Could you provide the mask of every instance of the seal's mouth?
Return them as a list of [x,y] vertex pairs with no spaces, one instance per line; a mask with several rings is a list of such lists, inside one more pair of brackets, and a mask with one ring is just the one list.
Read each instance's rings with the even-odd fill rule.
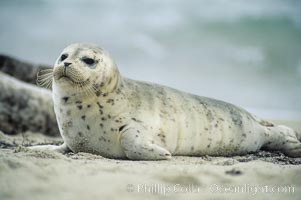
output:
[[87,81],[77,81],[75,80],[71,77],[65,74],[64,74],[60,76],[59,76],[57,80],[66,80],[66,81],[71,83],[74,84],[87,84]]
[[55,67],[53,73],[54,81],[61,84],[65,85],[66,84],[72,87],[76,87],[74,88],[80,87],[78,88],[83,87],[89,84],[89,79],[84,76],[84,73],[82,73],[75,68],[73,67],[68,68],[68,69],[64,67]]
[[58,80],[63,79],[67,79],[72,80],[70,77],[64,74],[65,75],[60,75],[62,76],[58,77]]
[[57,80],[63,81],[66,81],[74,84],[77,82],[75,81],[70,77],[65,74],[60,75],[57,79]]

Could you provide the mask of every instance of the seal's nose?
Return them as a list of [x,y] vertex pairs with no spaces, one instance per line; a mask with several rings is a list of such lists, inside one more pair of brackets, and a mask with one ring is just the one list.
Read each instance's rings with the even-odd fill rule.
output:
[[64,61],[64,66],[67,67],[73,63],[65,62]]

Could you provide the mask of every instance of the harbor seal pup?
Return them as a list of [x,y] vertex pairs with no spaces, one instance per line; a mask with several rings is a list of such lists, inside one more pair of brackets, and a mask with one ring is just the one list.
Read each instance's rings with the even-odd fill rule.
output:
[[262,148],[281,151],[291,157],[301,157],[301,144],[295,131],[288,127],[275,125],[269,122],[260,119],[240,108],[226,102],[190,94],[155,84],[131,80],[121,76],[116,65],[107,52],[95,46],[86,44],[73,44],[64,49],[54,66],[53,71],[41,75],[39,80],[41,84],[52,87],[54,108],[61,135],[64,141],[64,145],[58,146],[47,145],[31,147],[34,149],[50,149],[62,152],[70,151],[75,152],[85,152],[97,154],[110,158],[126,158],[134,160],[156,160],[169,159],[173,155],[199,156],[203,155],[224,156],[240,155],[255,152]]

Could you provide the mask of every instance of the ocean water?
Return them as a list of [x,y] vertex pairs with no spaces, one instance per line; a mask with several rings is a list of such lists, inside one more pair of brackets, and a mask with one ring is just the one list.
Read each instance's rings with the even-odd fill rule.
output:
[[65,46],[74,42],[86,42],[98,44],[109,51],[119,67],[122,74],[130,78],[154,82],[172,87],[199,95],[212,97],[236,104],[261,117],[277,119],[301,119],[301,0],[255,0],[251,1],[239,0],[192,0],[188,1],[178,0],[144,0],[136,1],[116,0],[112,1],[84,0],[0,0],[0,53],[14,56],[25,60],[39,63],[52,64]]

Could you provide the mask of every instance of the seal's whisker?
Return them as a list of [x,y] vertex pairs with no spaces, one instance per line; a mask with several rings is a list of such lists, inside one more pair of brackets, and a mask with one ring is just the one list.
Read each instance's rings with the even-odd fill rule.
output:
[[72,71],[68,71],[66,72],[70,75],[72,75],[72,77],[80,78],[80,75],[77,73]]
[[43,80],[38,79],[37,82],[39,86],[48,88],[48,84],[49,86],[52,82],[52,78],[47,78],[49,79],[41,79]]
[[46,88],[52,88],[52,80],[54,79],[50,79],[50,81],[48,83]]
[[38,74],[37,78],[38,77],[39,78],[52,76],[52,73],[46,73],[44,74]]
[[84,85],[86,92],[87,90],[87,95],[89,96],[93,96],[94,93],[92,92],[90,87],[86,84],[85,87]]
[[77,85],[78,85],[80,94],[82,95],[80,96],[85,96],[86,91],[84,90],[82,85],[80,81]]
[[39,77],[53,76],[52,75],[54,74],[52,72],[42,73],[40,72],[36,75]]
[[91,85],[91,88],[95,91],[97,91],[97,88],[93,85]]
[[39,77],[52,77],[54,75],[52,73],[48,73],[40,74],[40,73],[36,76]]
[[53,73],[53,69],[43,69],[45,70],[40,70],[37,75],[37,85],[42,86],[40,87],[50,88],[51,84],[52,86]]
[[95,86],[91,85],[90,89],[93,94],[95,94],[95,93],[97,90]]
[[85,81],[80,83],[81,87],[82,90],[86,92],[83,93],[88,96],[93,94],[93,93],[89,87],[88,82],[89,81]]
[[40,79],[38,80],[40,85],[42,86],[46,86],[50,84],[51,82],[52,84],[52,78],[49,78],[45,79]]
[[53,68],[48,68],[50,69],[43,69],[39,71],[41,72],[53,72]]
[[92,84],[92,86],[91,84],[89,88],[91,92],[92,93],[94,94],[92,95],[96,95],[96,93],[98,93],[102,94],[102,92],[98,89]]
[[93,97],[95,94],[94,89],[93,91],[93,86],[91,87],[87,86],[88,90]]
[[48,79],[44,78],[46,79],[37,79],[37,82],[38,80],[41,85],[46,82],[50,81],[52,79],[46,78]]
[[76,90],[77,94],[80,94],[80,90],[78,86],[78,84],[75,84],[74,86]]
[[93,84],[88,84],[91,82],[88,80],[87,79],[84,83],[84,87],[85,85],[84,89],[87,91],[88,95],[94,96],[96,91]]
[[78,88],[76,83],[74,86],[75,87],[75,91],[78,93],[79,93]]
[[38,76],[40,76],[50,74],[52,75],[53,74],[53,70],[49,71],[51,70],[42,70],[38,72]]
[[88,96],[86,95],[88,95],[88,91],[86,90],[86,86],[84,86],[81,82],[80,86],[81,84],[81,88],[84,92],[84,95]]
[[[90,88],[89,85],[90,82],[88,80],[84,81],[82,81],[82,77],[79,75],[78,75],[76,71],[68,71],[69,76],[73,79],[74,86],[76,90],[81,96],[90,95],[94,95],[93,89]],[[74,80],[74,79],[78,78],[78,80]]]
[[73,78],[76,82],[80,82],[81,79],[82,81],[82,76],[76,71],[72,70],[66,72],[71,76],[72,80]]
[[53,79],[51,78],[53,77],[48,77],[46,78],[38,78],[37,81],[38,84],[45,82],[47,82]]
[[[81,95],[84,96],[86,92],[86,91],[83,90],[83,87],[80,81],[78,84],[79,86]],[[84,94],[81,93],[84,91]]]

